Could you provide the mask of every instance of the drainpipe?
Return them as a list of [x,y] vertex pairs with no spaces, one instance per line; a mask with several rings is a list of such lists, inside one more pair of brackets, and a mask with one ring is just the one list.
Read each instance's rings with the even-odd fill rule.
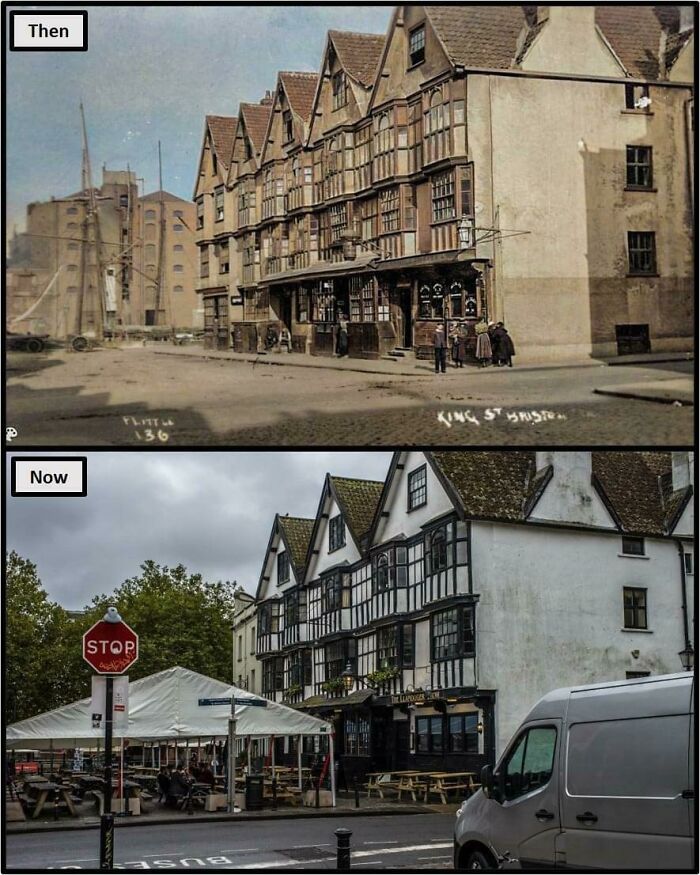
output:
[[680,540],[676,540],[679,555],[682,603],[684,647],[690,647],[688,611],[685,568],[684,549],[683,544]]

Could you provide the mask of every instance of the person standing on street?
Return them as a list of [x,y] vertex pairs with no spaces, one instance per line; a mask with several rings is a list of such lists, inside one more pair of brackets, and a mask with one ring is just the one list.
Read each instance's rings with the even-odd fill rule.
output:
[[513,367],[512,358],[515,354],[515,348],[512,339],[504,325],[503,322],[498,322],[494,333],[498,339],[498,366],[504,366]]
[[446,373],[446,361],[447,341],[445,334],[444,326],[441,323],[436,326],[434,337],[435,374]]
[[490,336],[487,327],[483,322],[477,328],[476,353],[476,357],[479,361],[482,368],[486,368],[492,359],[492,350]]

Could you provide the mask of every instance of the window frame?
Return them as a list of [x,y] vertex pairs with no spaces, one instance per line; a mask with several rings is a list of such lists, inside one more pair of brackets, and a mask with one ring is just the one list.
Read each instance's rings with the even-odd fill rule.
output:
[[[409,32],[407,44],[408,60],[407,69],[412,69],[419,66],[425,62],[426,58],[426,22],[424,21],[414,26]],[[418,35],[422,35],[422,39],[417,48],[413,47],[414,37]]]
[[348,88],[347,77],[345,71],[341,69],[332,74],[331,79],[332,111],[334,112],[346,106],[348,102]]
[[[446,714],[447,745],[447,749],[446,753],[460,755],[479,754],[479,711],[467,711],[450,714]],[[456,733],[452,731],[452,720],[459,720],[461,724],[460,730]],[[461,738],[462,744],[462,749],[456,749],[453,740],[456,737]],[[467,718],[469,718],[469,722],[474,724],[472,728],[467,729]]]
[[291,571],[288,551],[285,549],[277,554],[277,576],[278,584],[288,583],[290,581]]
[[[445,748],[445,724],[444,715],[420,715],[415,718],[414,730],[415,732],[415,755],[431,755],[436,754],[443,755],[446,753]],[[427,749],[420,750],[420,740],[422,735],[427,735]],[[440,738],[440,748],[436,749],[433,742],[436,737]],[[433,727],[435,723],[440,723],[440,733],[434,732]],[[427,726],[427,732],[421,732],[421,726]]]
[[[645,539],[642,537],[629,536],[623,535],[621,539],[621,551],[623,556],[646,557],[646,549]],[[629,549],[631,544],[635,544],[641,547],[641,550]]]
[[[626,190],[641,191],[651,191],[654,189],[653,180],[653,147],[644,145],[628,145],[626,147]],[[640,182],[638,176],[647,176],[646,182]],[[647,157],[646,161],[640,160],[640,157]]]
[[328,554],[336,552],[346,546],[346,528],[342,513],[338,514],[329,519],[328,528]]
[[[425,463],[407,474],[407,512],[411,512],[427,505],[428,501],[427,467],[427,463]],[[412,483],[412,478],[422,473],[424,476],[424,483],[417,489],[413,488]],[[413,498],[416,493],[421,494],[419,493],[424,492],[424,499],[419,503],[413,503]]]
[[[530,725],[524,728],[517,736],[503,760],[503,765],[499,768],[500,778],[499,784],[503,787],[503,801],[513,802],[531,793],[538,792],[546,788],[551,781],[556,768],[557,747],[560,734],[557,725],[553,723],[546,723]],[[517,752],[523,739],[525,740],[520,768],[520,777],[524,774],[524,767],[526,763],[530,733],[535,730],[541,730],[548,729],[554,731],[554,744],[552,750],[552,757],[549,776],[546,782],[538,787],[523,789],[521,784],[520,791],[514,795],[509,795],[506,789],[506,781],[508,766]]]
[[[474,604],[468,605],[458,605],[434,612],[430,616],[430,637],[431,643],[430,658],[433,663],[444,662],[457,659],[474,658],[476,654],[476,616]],[[454,612],[456,616],[456,630],[448,632],[437,633],[436,628],[440,618]],[[449,636],[456,635],[455,643],[452,649],[441,654],[438,651],[438,643]],[[467,637],[467,618],[469,627],[469,633]],[[445,649],[447,644],[441,644]]]
[[[657,276],[657,259],[655,231],[627,231],[628,276]],[[642,263],[647,252],[649,263],[648,267],[644,267]],[[650,243],[649,248],[641,245],[645,242]]]
[[[623,586],[623,629],[633,631],[649,631],[649,625],[648,610],[649,608],[647,594],[649,590],[645,587],[631,586]],[[627,620],[627,614],[628,610],[632,611],[632,624],[628,625]],[[643,604],[637,604],[635,600],[641,592],[643,595]],[[628,605],[627,600],[628,594],[631,594],[632,600],[632,604]],[[643,612],[643,625],[640,625],[640,612]]]

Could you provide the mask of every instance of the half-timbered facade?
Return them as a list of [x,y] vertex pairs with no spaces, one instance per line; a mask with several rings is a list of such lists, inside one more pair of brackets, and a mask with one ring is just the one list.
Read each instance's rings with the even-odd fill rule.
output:
[[213,349],[226,349],[230,347],[232,315],[230,308],[232,300],[238,293],[238,278],[233,250],[236,245],[232,235],[230,197],[226,187],[237,126],[237,118],[211,115],[206,118],[197,182],[194,196],[196,211],[194,232],[198,248],[197,289],[202,298],[204,314],[205,347]]
[[[554,687],[678,670],[678,654],[693,641],[693,506],[692,453],[424,452],[396,452],[385,483],[327,476],[315,520],[275,519],[258,592],[258,656],[263,662],[263,695],[333,718],[346,777],[376,768],[449,768],[474,771],[496,757],[533,702]],[[353,677],[350,691],[342,680],[348,669]]]
[[336,353],[339,322],[348,323],[348,351],[351,356],[375,357],[411,349],[427,357],[437,323],[461,324],[471,351],[478,320],[507,320],[522,356],[549,358],[689,348],[692,319],[692,169],[693,23],[689,8],[639,6],[561,7],[405,4],[397,6],[386,36],[329,31],[319,74],[279,74],[272,115],[263,118],[245,170],[238,164],[234,178],[244,223],[237,231],[244,301],[237,349],[261,348],[270,327],[296,350],[327,356]]

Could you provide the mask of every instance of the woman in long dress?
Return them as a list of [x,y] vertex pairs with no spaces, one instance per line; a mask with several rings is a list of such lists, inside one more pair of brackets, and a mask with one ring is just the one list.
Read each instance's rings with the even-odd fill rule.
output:
[[493,352],[488,330],[484,330],[483,332],[477,334],[476,349],[476,356],[479,361],[482,368],[487,367],[492,358]]

